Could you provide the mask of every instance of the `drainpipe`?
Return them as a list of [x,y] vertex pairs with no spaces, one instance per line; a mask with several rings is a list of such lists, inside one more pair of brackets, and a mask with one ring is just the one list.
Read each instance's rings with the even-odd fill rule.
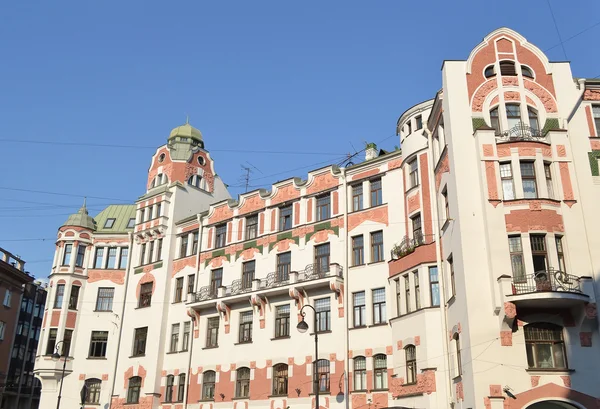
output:
[[192,362],[192,354],[194,341],[195,325],[196,321],[194,317],[191,317],[191,324],[190,341],[189,339],[190,344],[188,362],[188,368],[185,387],[184,392],[184,409],[188,409],[188,400],[189,386],[191,381],[192,367],[191,368]]
[[345,248],[344,252],[343,279],[344,314],[345,336],[345,340],[344,351],[345,355],[344,359],[345,365],[345,377],[344,384],[346,409],[350,409],[349,394],[349,343],[349,316],[348,278],[349,278],[348,269],[349,262],[348,245],[349,230],[348,229],[348,204],[347,187],[346,168],[342,168],[344,200],[344,228],[345,232],[344,243]]
[[133,234],[128,232],[129,240],[129,254],[126,271],[126,277],[124,291],[123,301],[123,305],[121,310],[120,325],[118,338],[117,343],[116,357],[114,366],[113,371],[111,391],[109,398],[109,409],[113,408],[112,407],[112,398],[114,394],[116,381],[116,375],[119,359],[119,353],[120,351],[123,328],[124,317],[126,304],[127,292],[129,283],[129,279],[131,275],[131,264],[133,257]]
[[[438,280],[440,288],[440,298],[441,317],[443,333],[443,353],[446,358],[446,368],[449,372],[450,364],[449,346],[448,335],[448,325],[446,295],[446,279],[443,272],[442,265],[442,258],[440,240],[439,218],[437,194],[436,189],[433,168],[433,150],[432,131],[429,129],[426,121],[424,127],[426,134],[427,132],[429,162],[428,171],[430,183],[429,184],[430,195],[433,209],[432,221],[435,244],[436,252],[436,261],[438,272]],[[452,386],[451,375],[448,371],[446,378],[448,391],[448,406],[452,408],[452,395],[451,390]]]

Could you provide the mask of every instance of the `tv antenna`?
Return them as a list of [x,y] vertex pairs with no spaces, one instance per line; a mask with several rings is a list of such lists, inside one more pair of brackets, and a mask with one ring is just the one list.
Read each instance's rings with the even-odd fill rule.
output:
[[242,176],[242,180],[245,186],[245,191],[243,192],[247,192],[250,185],[250,180],[251,174],[255,171],[257,171],[262,174],[262,171],[252,164],[246,160],[246,164],[242,165],[241,166],[241,167],[244,172]]

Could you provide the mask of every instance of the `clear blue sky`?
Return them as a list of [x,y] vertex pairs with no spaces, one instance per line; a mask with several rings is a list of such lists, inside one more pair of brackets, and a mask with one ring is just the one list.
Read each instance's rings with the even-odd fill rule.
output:
[[[515,29],[548,53],[551,60],[566,60],[546,1],[468,2],[348,1],[293,2],[285,1],[11,1],[0,3],[0,175],[0,246],[25,258],[29,271],[42,278],[48,275],[58,226],[81,205],[83,195],[132,201],[143,194],[152,148],[164,143],[170,130],[190,117],[190,122],[203,132],[207,149],[212,152],[219,175],[230,185],[238,185],[242,164],[248,160],[262,171],[256,178],[288,171],[253,182],[255,186],[292,176],[303,176],[319,162],[339,162],[339,155],[362,148],[363,141],[384,141],[382,148],[392,148],[399,142],[394,135],[396,119],[407,107],[433,96],[441,86],[440,69],[443,59],[466,59],[471,49],[489,32],[503,25]],[[597,45],[600,32],[600,3],[596,0],[551,1],[558,25],[575,77],[600,76],[600,56]],[[132,145],[143,148],[110,148],[10,142],[6,139]],[[217,149],[315,152],[311,155],[222,152]],[[89,198],[87,202],[93,215],[113,200]],[[74,197],[10,190],[6,188],[68,193]],[[233,196],[244,189],[231,188]],[[569,39],[589,27],[588,31]]]

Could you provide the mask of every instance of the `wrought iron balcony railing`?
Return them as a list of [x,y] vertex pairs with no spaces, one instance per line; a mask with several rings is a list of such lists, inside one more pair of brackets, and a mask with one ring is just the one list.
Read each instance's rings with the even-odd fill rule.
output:
[[532,127],[521,122],[513,127],[506,131],[500,131],[496,132],[496,137],[500,142],[517,141],[544,141],[546,137],[542,130],[536,127]]
[[[284,271],[267,273],[266,278],[253,280],[253,285],[249,286],[247,280],[237,279],[232,281],[231,285],[219,287],[211,286],[203,286],[194,294],[193,301],[198,302],[203,301],[260,290],[264,290],[292,284],[291,274],[296,274],[295,282],[305,282],[322,278],[339,276],[342,277],[342,271],[341,267],[333,269],[328,265],[322,265],[318,263],[308,264],[302,271],[288,273]],[[223,292],[218,292],[220,287]]]
[[562,271],[550,268],[550,269],[536,272],[532,274],[519,277],[513,277],[512,284],[513,295],[543,292],[559,292],[582,293],[581,287],[580,278],[576,276],[568,274]]
[[405,236],[400,243],[394,246],[391,251],[391,259],[396,260],[402,258],[414,252],[416,248],[423,245],[433,243],[433,235],[424,235],[421,233],[417,234],[412,238]]

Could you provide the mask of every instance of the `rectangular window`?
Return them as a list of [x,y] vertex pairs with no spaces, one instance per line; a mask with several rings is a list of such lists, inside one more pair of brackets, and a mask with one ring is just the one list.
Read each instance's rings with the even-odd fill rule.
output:
[[416,124],[416,130],[419,130],[423,128],[422,116],[420,115],[416,117],[415,116]]
[[418,214],[410,218],[411,219],[412,225],[413,239],[416,245],[417,244],[421,244],[424,242],[423,238],[422,229],[422,225],[421,216],[422,215]]
[[161,203],[157,203],[159,204],[156,204],[156,218],[162,217],[161,216],[162,205]]
[[227,224],[221,224],[223,225],[216,226],[215,248],[220,248],[226,246],[226,242]]
[[59,331],[55,328],[50,328],[48,338],[46,350],[46,355],[51,355],[55,352],[55,348],[57,337],[57,331]]
[[317,197],[316,201],[317,205],[317,221],[320,221],[328,219],[331,217],[331,209],[330,205],[331,197],[330,193],[328,193]]
[[171,332],[170,347],[170,352],[177,352],[178,345],[179,341],[179,335],[180,325],[181,324],[177,323],[176,324],[172,324]]
[[545,176],[548,195],[548,198],[553,199],[554,197],[554,190],[553,186],[551,168],[551,164],[549,163],[544,163],[544,170]]
[[408,187],[409,189],[414,187],[418,185],[419,184],[418,173],[418,165],[416,157],[415,159],[414,159],[408,164],[409,168],[409,176]]
[[64,296],[65,286],[64,284],[58,284],[56,290],[55,298],[54,303],[54,308],[57,309],[61,308],[63,301]]
[[593,105],[592,108],[594,121],[596,129],[596,135],[600,135],[600,105]]
[[329,271],[330,263],[330,246],[329,242],[324,244],[318,245],[314,247],[315,267],[317,272],[319,276],[321,276]]
[[70,347],[72,339],[73,330],[67,329],[64,330],[62,349],[61,355],[66,357],[70,356]]
[[182,351],[187,351],[189,347],[189,343],[191,330],[191,324],[189,321],[184,323],[183,335],[182,340]]
[[67,244],[66,243],[64,252],[62,265],[66,265],[64,266],[70,265],[71,256],[73,244]]
[[239,343],[247,343],[252,342],[252,331],[253,311],[240,312],[239,336]]
[[[506,110],[507,120],[509,130],[517,126],[521,123],[521,113],[519,104],[506,104],[505,106]],[[514,70],[514,64],[513,67]]]
[[352,237],[352,255],[353,253],[352,265],[355,266],[364,265],[364,244],[363,235]]
[[371,232],[371,262],[378,262],[384,260],[383,245],[383,231]]
[[72,310],[76,310],[77,308],[80,289],[80,286],[74,285],[72,285],[69,299],[69,303],[68,308]]
[[444,221],[446,221],[450,219],[449,212],[449,205],[448,198],[447,187],[442,191],[442,195],[444,203],[444,214],[445,218]]
[[411,297],[410,284],[410,280],[408,274],[407,274],[403,276],[404,285],[405,303],[406,313],[410,313],[411,311],[411,302],[410,304]]
[[114,288],[99,288],[98,293],[96,305],[96,311],[112,311],[114,292]]
[[152,293],[153,287],[153,282],[148,282],[150,283],[145,283],[140,285],[140,291],[138,307],[139,308],[149,307],[151,304]]
[[246,230],[245,239],[248,240],[255,239],[258,235],[258,215],[252,215],[254,216],[250,216],[246,217]]
[[162,260],[162,248],[163,240],[164,239],[160,238],[156,241],[156,251],[157,255],[156,256],[156,260],[158,261]]
[[287,282],[289,279],[289,275],[291,267],[291,252],[282,253],[277,255],[277,272],[275,280],[279,283],[283,282]]
[[223,270],[224,269],[220,268],[211,271],[211,280],[210,285],[211,295],[217,295],[218,288],[222,286],[222,278]]
[[192,275],[188,275],[188,279],[187,284],[188,282],[187,289],[187,293],[190,294],[194,293],[195,279],[195,275],[191,274]]
[[512,272],[513,277],[515,281],[525,279],[525,271],[521,238],[520,236],[508,236],[509,246],[509,250],[511,262]]
[[381,179],[374,179],[370,181],[370,195],[371,201],[370,206],[372,207],[377,206],[382,204],[382,184]]
[[330,330],[330,314],[331,316],[330,307],[330,298],[324,298],[315,300],[315,305],[317,320],[317,332],[322,332]]
[[6,326],[6,322],[2,321],[0,321],[0,341],[4,340]]
[[84,261],[85,256],[86,246],[82,245],[79,245],[76,259],[76,267],[83,267]]
[[500,174],[503,192],[503,196],[504,200],[515,200],[515,191],[512,171],[512,167],[510,161],[505,163],[500,163],[499,168],[500,166]]
[[564,253],[563,247],[562,238],[561,236],[555,236],[555,241],[557,253],[558,261],[558,266],[560,271],[565,272],[567,271],[566,268]]
[[447,260],[449,268],[450,273],[451,289],[451,295],[452,297],[456,295],[455,278],[453,262],[453,259],[452,254]]
[[419,275],[418,271],[414,271],[413,274],[414,283],[415,291],[415,302],[416,310],[417,310],[421,309],[420,288]]
[[543,271],[547,271],[548,267],[547,259],[548,261],[547,253],[545,235],[531,234],[530,237],[531,244],[531,248],[533,259],[534,272]]
[[275,333],[275,338],[284,337],[289,337],[290,321],[290,304],[286,305],[276,306]]
[[130,218],[127,224],[127,228],[133,228],[135,225],[135,218]]
[[104,226],[105,229],[111,229],[113,227],[116,220],[115,218],[110,218],[106,219]]
[[89,357],[99,358],[106,357],[107,344],[108,338],[108,331],[92,331],[89,352]]
[[136,328],[134,331],[134,342],[132,356],[143,356],[145,353],[148,328],[149,327],[144,327],[140,328]]
[[412,132],[412,123],[410,120],[406,123],[407,127],[407,134],[411,134]]
[[[11,307],[11,303],[12,293],[11,291],[7,289],[5,292],[3,303],[4,306],[9,308]],[[63,290],[64,292],[64,289]],[[62,300],[61,301],[62,303]]]
[[184,279],[183,277],[180,277],[176,279],[176,284],[174,302],[181,302],[182,300],[183,293]]
[[143,243],[140,248],[140,258],[139,263],[140,265],[144,265],[145,263],[146,247],[146,243]]
[[199,238],[199,233],[200,232],[196,231],[192,234],[192,253],[190,254],[194,255],[197,254],[198,250]]
[[119,265],[119,269],[125,269],[127,268],[128,258],[128,250],[130,250],[126,247],[122,247],[121,249],[120,256]]
[[526,198],[538,198],[537,189],[536,178],[535,173],[534,162],[526,161],[520,162],[521,177],[523,186],[524,196]]
[[255,275],[255,261],[253,260],[242,264],[242,289],[251,289]]
[[376,289],[372,290],[373,308],[373,324],[381,324],[386,323],[387,319],[386,306],[385,292],[385,288]]
[[401,311],[402,299],[402,293],[400,279],[396,279],[395,281],[396,293],[396,298],[397,316],[401,316],[402,315]]
[[354,312],[354,327],[361,327],[366,326],[366,309],[365,292],[361,291],[353,294]]
[[207,329],[206,348],[218,347],[218,337],[219,321],[219,317],[212,317],[207,319]]
[[440,306],[440,296],[439,281],[438,270],[437,266],[429,267],[429,276],[430,288],[431,306]]
[[292,218],[293,210],[292,205],[287,205],[289,206],[280,207],[279,210],[279,231],[281,231],[288,230],[292,228]]
[[110,247],[108,250],[107,266],[105,267],[108,269],[115,269],[116,265],[117,253],[117,248],[115,247]]
[[363,187],[362,183],[352,186],[352,211],[356,211],[364,209],[363,208]]
[[186,235],[181,236],[180,245],[179,258],[186,257],[187,253],[188,242],[189,240],[189,235],[186,234]]
[[152,242],[147,243],[148,257],[148,263],[153,263],[154,261],[154,247],[156,242],[154,241],[150,241]]

